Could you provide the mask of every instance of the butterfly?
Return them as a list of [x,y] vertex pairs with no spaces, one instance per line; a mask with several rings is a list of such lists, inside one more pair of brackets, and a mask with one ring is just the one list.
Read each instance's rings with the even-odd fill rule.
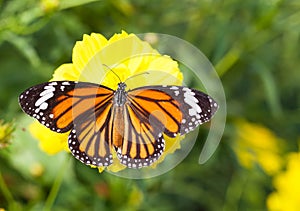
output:
[[51,130],[59,133],[70,132],[68,139],[68,146],[73,156],[86,165],[101,166],[110,166],[113,162],[113,149],[121,163],[129,168],[139,168],[149,166],[155,162],[164,153],[165,145],[164,134],[169,137],[174,137],[185,134],[193,130],[199,125],[210,120],[219,107],[216,101],[206,94],[198,90],[182,86],[164,85],[145,86],[126,90],[126,82],[119,82],[116,90],[102,85],[86,82],[64,81],[52,81],[33,86],[19,95],[19,103],[23,111]]

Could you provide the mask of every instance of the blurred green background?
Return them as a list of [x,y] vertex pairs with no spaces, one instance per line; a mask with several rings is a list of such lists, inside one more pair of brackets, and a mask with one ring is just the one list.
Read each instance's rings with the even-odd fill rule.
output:
[[[300,159],[298,154],[300,137],[300,73],[300,2],[296,0],[225,0],[155,0],[151,1],[141,0],[40,0],[0,0],[0,174],[0,210],[64,210],[240,210],[300,210]],[[155,178],[142,180],[132,180],[120,178],[105,172],[100,174],[96,170],[83,165],[64,152],[51,156],[39,150],[38,143],[29,133],[28,126],[33,121],[21,112],[17,101],[19,93],[30,86],[50,80],[54,70],[61,64],[71,62],[72,49],[76,41],[81,40],[83,35],[97,32],[109,37],[115,33],[119,33],[122,29],[134,33],[156,32],[173,35],[192,43],[206,55],[215,67],[222,81],[226,93],[228,112],[226,127],[222,140],[217,150],[207,163],[200,166],[197,162],[207,131],[205,126],[201,128],[196,144],[186,159],[174,169],[165,174]]]

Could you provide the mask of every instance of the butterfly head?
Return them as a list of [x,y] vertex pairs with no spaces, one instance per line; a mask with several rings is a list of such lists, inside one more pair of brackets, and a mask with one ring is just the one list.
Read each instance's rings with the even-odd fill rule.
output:
[[125,90],[127,86],[125,83],[126,82],[121,82],[117,84],[119,85],[118,86],[117,90],[121,90],[125,91]]

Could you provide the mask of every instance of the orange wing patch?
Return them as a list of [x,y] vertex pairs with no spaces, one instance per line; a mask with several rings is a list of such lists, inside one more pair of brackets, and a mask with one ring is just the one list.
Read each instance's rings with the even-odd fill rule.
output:
[[[131,91],[129,96],[131,102],[135,107],[139,108],[144,112],[145,118],[149,119],[150,122],[152,117],[153,118],[157,119],[166,129],[170,133],[178,133],[180,129],[180,124],[183,115],[179,109],[179,103],[169,96],[167,93],[158,90],[144,89],[142,90]],[[132,118],[135,115],[131,115]],[[134,117],[138,119],[140,117]]]
[[56,125],[59,128],[64,128],[71,124],[73,121],[85,112],[89,112],[91,116],[96,109],[101,107],[111,99],[113,95],[112,91],[101,87],[92,86],[88,87],[80,87],[73,89],[75,90],[70,91],[64,95],[56,99],[57,103],[53,109],[53,115],[56,120],[57,118]]

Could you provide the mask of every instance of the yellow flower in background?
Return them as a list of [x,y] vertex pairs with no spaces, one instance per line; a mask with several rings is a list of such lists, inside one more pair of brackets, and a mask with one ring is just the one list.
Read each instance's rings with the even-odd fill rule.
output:
[[60,4],[59,0],[41,0],[40,3],[42,9],[45,13],[49,13],[53,12],[59,8],[59,2]]
[[267,200],[267,206],[269,210],[274,211],[298,211],[300,207],[300,153],[290,153],[287,159],[287,167],[285,171],[278,174],[275,178],[273,183],[276,191],[270,194]]
[[256,165],[260,166],[263,171],[270,175],[274,175],[276,173],[281,169],[282,165],[282,161],[280,153],[280,139],[268,129],[261,125],[247,122],[243,120],[236,121],[236,130],[237,134],[236,139],[233,144],[233,149],[237,157],[240,164],[244,167],[248,169],[252,169]]
[[[146,42],[139,39],[136,35],[127,33],[123,31],[119,34],[116,34],[109,39],[107,39],[100,34],[93,33],[90,35],[84,35],[82,41],[78,41],[73,48],[72,63],[64,64],[57,68],[54,73],[51,81],[59,81],[64,80],[90,82],[103,85],[115,89],[120,81],[114,73],[118,75],[123,82],[127,79],[126,83],[128,88],[131,89],[142,86],[151,85],[181,85],[183,77],[178,67],[177,62],[173,60],[168,56],[160,54]],[[36,121],[30,127],[31,132],[40,142],[41,149],[50,154],[56,153],[63,150],[68,150],[67,142],[69,133],[61,134],[53,132]],[[178,148],[180,148],[179,141],[183,139],[179,135],[176,139],[165,137],[166,145],[166,150],[164,154],[172,153]],[[106,168],[111,171],[116,172],[127,167],[120,164],[113,152],[114,159],[113,164]],[[139,74],[138,79],[130,79],[130,77],[144,72],[148,72],[147,76]],[[98,167],[99,171],[102,172],[106,167]]]
[[12,135],[15,128],[14,127],[13,123],[4,123],[4,121],[0,120],[0,149],[2,149],[8,146],[11,142]]

